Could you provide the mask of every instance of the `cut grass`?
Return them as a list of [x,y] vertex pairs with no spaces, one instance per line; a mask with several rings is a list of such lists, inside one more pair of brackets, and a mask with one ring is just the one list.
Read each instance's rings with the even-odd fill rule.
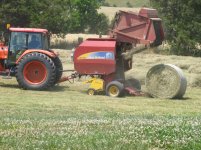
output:
[[[188,88],[187,92],[183,100],[176,100],[156,99],[145,97],[135,97],[111,98],[104,95],[90,96],[86,95],[86,86],[77,81],[73,85],[67,82],[54,87],[47,91],[31,91],[19,89],[16,80],[1,80],[0,86],[0,149],[78,149],[137,149],[141,150],[148,149],[201,149],[201,88]],[[134,56],[135,62],[143,58],[144,64],[151,65],[149,62],[153,63],[159,56],[150,54],[150,58],[146,58],[146,54]],[[72,69],[72,65],[69,64],[69,57],[66,57],[69,52],[60,52],[65,69]],[[139,65],[133,69],[142,69]],[[162,60],[168,56],[161,56]],[[172,55],[168,60],[175,58]],[[150,68],[146,66],[143,69]],[[140,62],[136,64],[140,65]]]
[[111,98],[102,95],[98,96],[88,96],[83,91],[79,85],[70,85],[69,89],[64,83],[58,87],[52,88],[51,91],[27,91],[19,89],[15,86],[15,81],[1,88],[0,92],[3,93],[0,99],[0,149],[76,149],[162,149],[180,149],[187,148],[200,149],[201,127],[201,104],[200,97],[201,89],[190,89],[186,95],[187,100],[176,100],[154,99],[142,97]]

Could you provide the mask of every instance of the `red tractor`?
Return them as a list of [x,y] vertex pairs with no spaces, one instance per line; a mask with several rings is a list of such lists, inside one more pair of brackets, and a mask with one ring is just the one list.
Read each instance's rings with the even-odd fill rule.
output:
[[62,71],[63,69],[62,64],[60,60],[55,52],[49,49],[49,35],[46,29],[22,28],[8,28],[9,33],[8,46],[3,45],[3,43],[0,44],[0,74],[8,78],[15,76],[18,82],[20,87],[24,89],[37,90],[43,90],[54,85],[54,84],[58,82],[62,75]]

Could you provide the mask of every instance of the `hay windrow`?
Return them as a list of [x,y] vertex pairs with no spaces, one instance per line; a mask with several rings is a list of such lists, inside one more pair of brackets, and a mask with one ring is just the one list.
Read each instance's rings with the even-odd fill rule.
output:
[[191,66],[190,66],[188,70],[189,73],[193,73],[200,74],[201,73],[201,69],[200,64],[196,64]]
[[201,87],[201,75],[197,74],[196,73],[192,79],[191,84],[192,87]]
[[161,65],[157,65],[151,68],[147,74],[146,79],[146,86],[149,93],[150,94],[154,97],[163,98],[173,98],[186,92],[182,91],[187,89],[180,86],[185,86],[185,84],[180,82],[182,81],[181,77],[180,72],[179,72],[170,66],[169,65],[159,64]]

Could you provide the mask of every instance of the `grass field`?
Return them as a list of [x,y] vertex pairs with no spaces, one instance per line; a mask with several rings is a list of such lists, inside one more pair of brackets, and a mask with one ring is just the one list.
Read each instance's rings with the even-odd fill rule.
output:
[[121,7],[106,7],[102,6],[98,11],[99,13],[103,13],[108,17],[110,21],[114,18],[115,15],[119,10],[128,11],[138,12],[140,10],[140,6],[139,8],[135,8]]
[[[48,91],[29,91],[19,89],[15,79],[9,80],[2,79],[0,83],[0,137],[0,149],[18,149],[22,150],[33,149],[85,149],[116,149],[137,149],[141,150],[152,149],[201,149],[201,89],[189,86],[183,100],[178,100],[156,99],[145,97],[135,97],[111,98],[103,95],[91,96],[86,95],[86,85],[83,85],[81,81],[76,81],[73,85],[67,82],[56,86]],[[137,77],[144,72],[152,65],[156,63],[165,61],[170,63],[174,62],[180,66],[183,58],[183,66],[191,61],[198,63],[198,59],[190,57],[167,56],[143,53],[134,56],[135,63],[135,67],[128,75],[135,73]],[[61,51],[61,56],[65,69],[72,69],[73,67],[69,59],[69,52],[65,51]],[[186,74],[189,69],[184,69]],[[138,70],[139,74],[136,73]]]
[[115,6],[113,5],[120,7],[127,7],[128,6],[127,3],[130,3],[132,7],[139,7],[146,6],[150,6],[150,1],[148,0],[120,0],[122,1],[118,0],[107,0],[105,1],[111,5],[109,6]]

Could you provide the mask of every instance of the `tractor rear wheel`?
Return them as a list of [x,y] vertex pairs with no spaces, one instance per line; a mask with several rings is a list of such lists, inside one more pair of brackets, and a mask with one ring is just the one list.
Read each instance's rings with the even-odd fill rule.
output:
[[60,79],[62,77],[63,71],[63,66],[61,61],[59,57],[56,57],[52,59],[55,65],[56,69],[56,75],[54,83],[56,84]]
[[124,85],[118,81],[113,81],[109,83],[108,84],[106,87],[106,95],[113,97],[118,97],[123,96],[124,92]]
[[56,71],[54,63],[49,57],[44,54],[34,52],[36,53],[31,53],[24,56],[20,61],[16,68],[16,78],[19,84],[19,86],[23,88],[23,89],[36,90],[43,90],[48,88],[54,85],[54,83],[56,75]]

